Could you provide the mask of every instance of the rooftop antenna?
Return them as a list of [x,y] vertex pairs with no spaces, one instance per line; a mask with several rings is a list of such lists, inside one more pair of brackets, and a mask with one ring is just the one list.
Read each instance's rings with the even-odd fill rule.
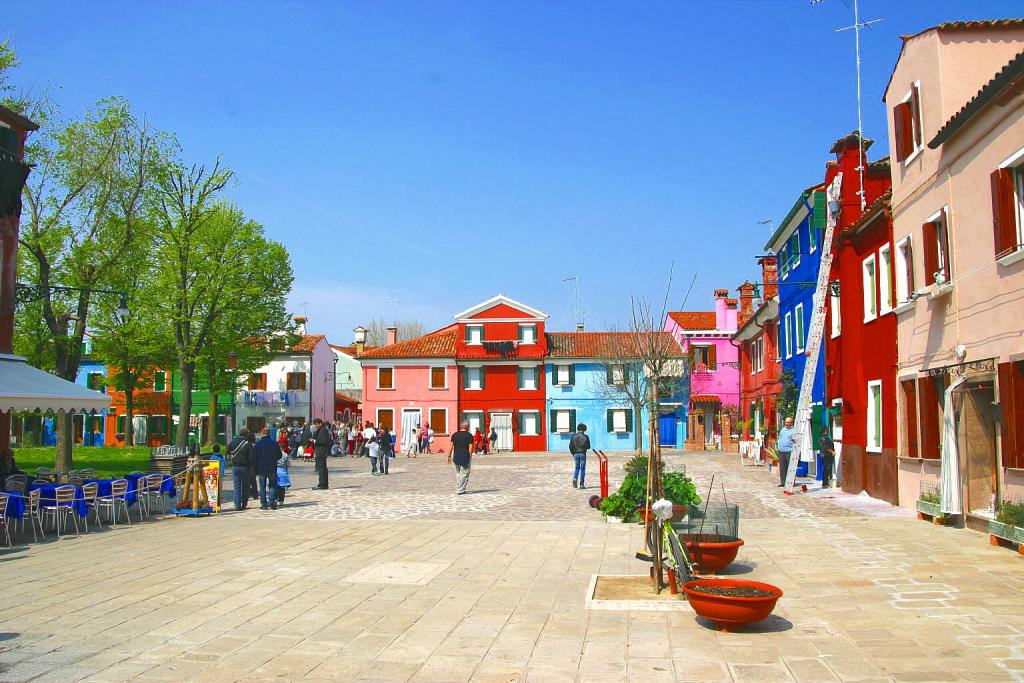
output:
[[[866,167],[863,145],[863,132],[861,98],[861,81],[860,30],[884,19],[861,21],[859,14],[859,0],[853,0],[854,18],[854,25],[834,29],[835,32],[841,32],[852,29],[855,33],[856,64],[857,102],[857,117],[858,123],[857,128],[859,163],[857,168],[860,184],[859,192],[861,211],[866,210],[866,195],[864,185],[864,175]],[[825,0],[810,0],[812,5],[821,4]]]
[[764,220],[757,221],[757,225],[768,225],[770,230],[774,233],[774,219],[769,218]]
[[580,296],[577,276],[571,276],[562,280],[565,282],[572,282],[571,303],[573,310],[574,319],[577,326],[585,324],[585,313],[582,306]]

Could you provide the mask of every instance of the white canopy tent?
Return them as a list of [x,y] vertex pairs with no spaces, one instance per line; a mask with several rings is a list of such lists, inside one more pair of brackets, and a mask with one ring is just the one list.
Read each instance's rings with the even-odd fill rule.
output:
[[8,354],[0,354],[0,412],[23,411],[56,412],[63,410],[67,412],[90,413],[106,410],[110,408],[110,398],[102,393],[93,391],[30,366],[24,358]]
[[959,451],[957,437],[957,425],[955,406],[956,398],[954,394],[966,381],[966,375],[961,375],[945,390],[943,408],[944,412],[940,477],[940,510],[944,513],[958,515],[963,513],[963,501]]

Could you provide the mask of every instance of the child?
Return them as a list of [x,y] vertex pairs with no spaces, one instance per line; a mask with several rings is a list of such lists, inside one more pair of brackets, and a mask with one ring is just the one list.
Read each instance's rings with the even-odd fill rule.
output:
[[367,445],[368,456],[370,457],[372,471],[371,472],[371,476],[378,476],[378,461],[380,454],[380,445],[377,438],[371,438]]

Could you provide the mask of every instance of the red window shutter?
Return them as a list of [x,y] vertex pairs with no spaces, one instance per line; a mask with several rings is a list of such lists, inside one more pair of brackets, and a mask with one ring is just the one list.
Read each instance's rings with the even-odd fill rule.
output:
[[937,227],[934,222],[929,222],[922,225],[923,235],[923,241],[924,285],[928,286],[934,283],[935,279],[935,273],[938,269],[938,246]]
[[893,111],[894,117],[895,151],[897,161],[902,162],[908,157],[913,150],[912,114],[910,102],[905,102],[895,106]]
[[947,211],[944,207],[940,212],[940,222],[936,227],[936,244],[938,248],[940,236],[939,230],[941,227],[942,249],[942,261],[939,265],[944,271],[946,283],[951,282],[952,278],[951,264],[950,259],[951,243],[949,219]]
[[1012,170],[1003,168],[995,170],[991,175],[991,180],[993,211],[995,255],[998,257],[1013,251],[1017,246],[1015,206],[1015,191]]
[[912,126],[909,130],[914,131],[912,136],[913,142],[912,148],[922,147],[922,118],[920,106],[920,96],[918,87],[914,85],[911,90],[911,97],[910,101]]
[[1020,468],[1024,467],[1024,378],[1021,371],[1021,363],[999,363],[998,370],[1001,422],[1001,441],[1002,463],[1003,467]]
[[904,393],[905,415],[905,424],[907,435],[907,457],[919,457],[917,408],[917,393],[915,379],[902,382]]
[[919,415],[921,427],[920,448],[920,457],[924,458],[935,459],[939,458],[939,415],[938,400],[934,379],[930,377],[923,377],[918,380],[919,410]]

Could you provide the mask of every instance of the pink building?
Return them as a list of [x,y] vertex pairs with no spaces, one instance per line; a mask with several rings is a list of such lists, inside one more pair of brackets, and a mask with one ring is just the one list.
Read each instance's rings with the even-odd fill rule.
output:
[[722,439],[722,413],[724,408],[738,408],[740,383],[738,356],[738,349],[732,342],[732,336],[737,330],[738,300],[728,298],[728,289],[717,289],[715,293],[715,310],[670,312],[667,317],[665,330],[671,333],[688,356],[690,379],[685,412],[687,427],[686,434],[687,448],[694,449],[729,447],[729,438]]
[[434,431],[433,452],[446,451],[450,443],[450,435],[458,429],[459,374],[455,359],[458,331],[454,325],[439,331],[406,341],[398,341],[395,329],[389,328],[387,344],[366,349],[357,356],[363,371],[362,415],[364,420],[398,430],[398,447],[403,451],[409,450],[414,442],[415,426],[428,422]]

